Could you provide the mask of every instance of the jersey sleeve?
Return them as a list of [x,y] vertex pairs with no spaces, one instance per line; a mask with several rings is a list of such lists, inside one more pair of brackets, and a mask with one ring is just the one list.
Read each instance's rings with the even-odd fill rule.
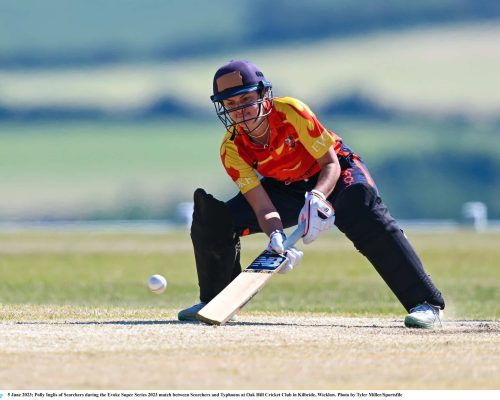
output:
[[233,141],[229,140],[229,135],[226,135],[221,146],[220,153],[222,163],[227,173],[236,184],[241,192],[243,194],[260,185],[260,181],[254,169],[243,160],[240,156],[237,148]]
[[283,103],[279,107],[286,116],[286,121],[294,126],[300,141],[307,151],[317,160],[327,153],[328,149],[335,143],[335,139],[331,133],[322,125],[307,105],[296,99],[288,97],[283,99]]

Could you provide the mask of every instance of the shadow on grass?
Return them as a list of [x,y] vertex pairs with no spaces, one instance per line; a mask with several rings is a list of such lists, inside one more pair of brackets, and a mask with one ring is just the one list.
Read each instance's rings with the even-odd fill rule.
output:
[[286,322],[253,322],[237,321],[228,323],[222,326],[205,324],[205,323],[193,321],[163,320],[118,320],[116,321],[23,321],[15,322],[19,325],[198,325],[206,327],[220,328],[227,327],[287,327],[296,327],[323,328],[321,327],[344,328],[387,329],[404,328],[400,326],[390,325],[379,325],[375,324],[363,325],[359,324],[353,325],[337,323],[314,324]]
[[136,320],[134,321],[38,321],[20,322],[16,322],[16,324],[23,325],[168,325],[197,324],[197,322],[186,322],[175,320],[146,320],[142,321]]
[[419,335],[423,334],[432,335],[437,335],[449,333],[455,334],[460,333],[464,334],[481,332],[488,333],[500,333],[500,322],[493,320],[465,320],[443,321],[442,327],[434,329],[410,329],[405,327],[400,320],[388,320],[383,324],[378,324],[370,323],[364,324],[360,323],[350,324],[343,322],[332,322],[316,324],[304,322],[300,323],[288,322],[272,322],[238,321],[230,322],[222,326],[210,325],[200,322],[193,321],[163,320],[116,320],[114,321],[19,321],[15,323],[18,325],[113,325],[131,326],[162,325],[166,326],[185,325],[191,326],[196,325],[203,327],[211,327],[214,329],[250,327],[273,327],[296,328],[300,327],[313,329],[318,328],[359,329],[383,331],[387,333],[398,334],[404,333],[410,335]]
[[[233,322],[229,324],[226,324],[226,326],[273,326],[296,327],[308,327],[312,328],[319,327],[346,328],[351,328],[380,329],[384,329],[405,328],[401,326],[389,325],[380,325],[374,324],[364,325],[356,324],[334,323],[317,324],[297,323],[289,323],[257,322],[245,322]],[[399,321],[390,321],[395,323],[399,323]]]

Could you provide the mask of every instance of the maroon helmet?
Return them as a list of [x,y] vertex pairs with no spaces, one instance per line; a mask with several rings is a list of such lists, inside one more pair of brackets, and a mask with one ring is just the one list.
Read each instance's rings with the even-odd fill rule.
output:
[[[210,97],[215,107],[217,116],[228,130],[237,125],[230,117],[229,112],[259,104],[259,118],[267,116],[270,112],[271,108],[262,112],[262,107],[266,101],[272,101],[272,86],[271,82],[266,80],[264,75],[256,65],[248,61],[242,60],[232,60],[219,68],[216,72],[213,81],[213,95]],[[248,104],[232,109],[226,109],[223,101],[228,98],[250,92],[257,91],[259,95],[259,99],[255,103]],[[248,122],[244,120],[239,122],[242,123]]]

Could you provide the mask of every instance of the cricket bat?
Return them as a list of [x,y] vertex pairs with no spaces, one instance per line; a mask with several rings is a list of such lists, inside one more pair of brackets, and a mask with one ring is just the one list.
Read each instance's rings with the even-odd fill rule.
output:
[[[264,251],[243,271],[225,288],[203,308],[196,315],[197,319],[211,325],[224,325],[236,313],[248,303],[263,287],[271,278],[283,268],[288,260],[285,254],[279,254],[272,252]],[[300,224],[297,228],[284,243],[285,250],[291,247],[302,237],[304,231],[304,224]]]

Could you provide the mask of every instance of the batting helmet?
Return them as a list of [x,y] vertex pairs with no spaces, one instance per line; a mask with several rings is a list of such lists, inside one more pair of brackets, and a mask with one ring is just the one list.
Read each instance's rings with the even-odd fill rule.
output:
[[[245,60],[233,60],[223,65],[216,71],[213,81],[213,95],[210,97],[215,107],[217,116],[228,130],[236,125],[229,115],[230,110],[226,108],[223,101],[231,97],[254,91],[259,92],[259,98],[256,102],[243,106],[242,108],[258,104],[260,108],[267,101],[272,101],[272,85],[270,81],[266,80],[262,71],[254,64]],[[259,113],[260,118],[268,115],[270,111],[270,108]]]

